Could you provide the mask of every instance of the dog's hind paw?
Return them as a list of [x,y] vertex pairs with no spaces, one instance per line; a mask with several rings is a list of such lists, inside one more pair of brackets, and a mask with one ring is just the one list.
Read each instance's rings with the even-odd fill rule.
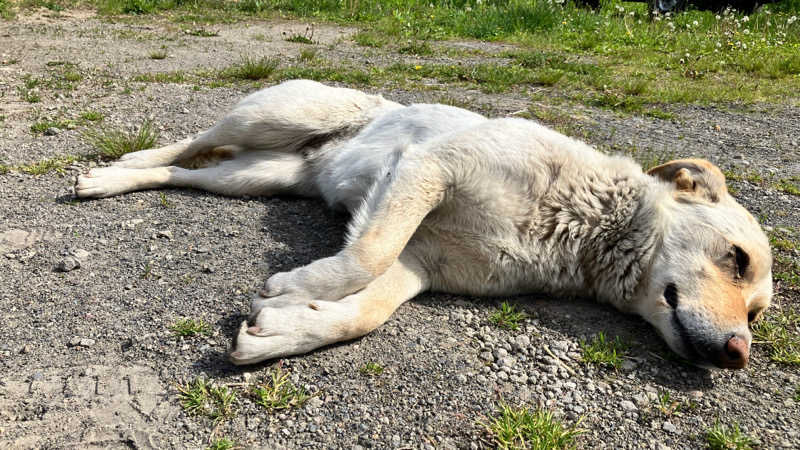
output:
[[140,186],[134,169],[125,169],[114,167],[107,167],[105,168],[96,168],[77,177],[75,185],[75,196],[85,198],[101,198],[116,195],[135,190]]

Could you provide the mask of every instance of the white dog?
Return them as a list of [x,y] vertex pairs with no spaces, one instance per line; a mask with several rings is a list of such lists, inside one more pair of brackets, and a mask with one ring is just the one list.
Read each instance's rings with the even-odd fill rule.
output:
[[740,368],[748,363],[751,336],[748,326],[770,303],[772,293],[770,248],[756,220],[727,193],[724,175],[705,160],[676,160],[645,172],[627,157],[608,156],[534,122],[510,118],[490,120],[463,109],[441,105],[402,105],[350,89],[328,87],[312,81],[290,81],[249,95],[214,127],[194,138],[161,148],[127,154],[111,167],[94,169],[78,178],[75,193],[81,197],[105,197],[135,190],[173,186],[197,188],[230,196],[287,194],[323,197],[330,206],[346,208],[352,215],[345,248],[336,255],[270,278],[253,302],[250,320],[241,324],[229,357],[237,365],[306,352],[331,343],[360,337],[382,324],[401,304],[425,290],[481,295],[508,295],[537,292],[594,297],[627,312],[637,313],[657,328],[672,349],[700,366]]

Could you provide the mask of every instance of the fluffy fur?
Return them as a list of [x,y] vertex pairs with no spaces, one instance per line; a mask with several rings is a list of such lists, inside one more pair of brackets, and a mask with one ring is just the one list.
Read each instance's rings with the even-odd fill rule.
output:
[[483,296],[537,292],[594,297],[627,312],[637,313],[657,328],[673,350],[699,365],[738,368],[747,365],[751,336],[748,326],[769,304],[772,293],[769,242],[752,216],[728,195],[723,174],[705,160],[677,160],[645,172],[627,157],[603,155],[588,146],[531,121],[510,118],[490,120],[466,110],[442,105],[405,106],[354,90],[328,87],[312,81],[291,81],[249,95],[214,127],[196,137],[166,147],[129,154],[110,167],[94,169],[78,178],[75,193],[81,197],[103,197],[141,189],[169,186],[192,187],[232,196],[286,194],[323,197],[330,206],[344,208],[352,214],[346,246],[339,253],[285,273],[274,274],[252,302],[250,319],[240,326],[229,358],[238,365],[294,354],[362,335],[382,324],[400,304],[426,289]]

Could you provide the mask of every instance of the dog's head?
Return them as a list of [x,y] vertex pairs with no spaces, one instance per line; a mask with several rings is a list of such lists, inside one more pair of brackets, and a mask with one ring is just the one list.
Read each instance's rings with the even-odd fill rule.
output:
[[656,327],[673,350],[700,367],[741,368],[748,364],[752,337],[748,324],[758,319],[770,303],[772,294],[771,255],[767,238],[756,220],[728,194],[724,174],[709,161],[692,159],[672,161],[649,170],[648,174],[669,184],[657,208],[658,223],[663,233],[663,245],[655,256],[635,310]]

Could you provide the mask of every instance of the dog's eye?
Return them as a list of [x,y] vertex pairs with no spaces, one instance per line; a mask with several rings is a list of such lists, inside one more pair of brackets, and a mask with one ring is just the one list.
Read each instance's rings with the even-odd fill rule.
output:
[[678,295],[677,288],[674,283],[669,283],[666,287],[663,295],[668,304],[674,309],[677,308],[678,300]]
[[752,323],[759,317],[762,310],[760,309],[756,309],[758,310],[753,310],[748,313],[748,323]]
[[748,254],[743,251],[740,247],[734,245],[735,256],[736,270],[736,274],[737,278],[742,278],[746,272],[749,265],[749,258]]

